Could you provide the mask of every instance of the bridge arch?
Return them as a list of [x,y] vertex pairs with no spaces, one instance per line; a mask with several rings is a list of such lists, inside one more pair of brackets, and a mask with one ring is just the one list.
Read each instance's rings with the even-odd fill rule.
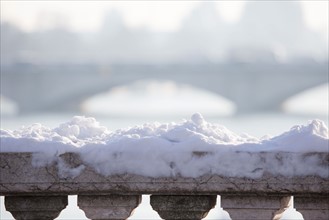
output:
[[20,69],[14,66],[1,69],[1,93],[16,101],[21,111],[26,113],[28,112],[66,110],[78,110],[79,104],[93,95],[106,91],[110,88],[140,80],[150,79],[165,80],[172,80],[179,84],[186,84],[218,94],[234,102],[238,113],[245,113],[267,111],[281,111],[281,104],[289,97],[300,92],[328,81],[328,63],[286,64],[274,64],[262,63],[246,64],[226,63],[224,64],[197,64],[189,65],[185,64],[165,65],[114,65],[110,67],[110,72],[104,74],[98,65],[70,66],[49,66],[24,68]]
[[305,90],[288,98],[283,102],[282,107],[285,112],[295,113],[300,114],[314,114],[318,115],[319,114],[324,115],[328,114],[329,106],[328,99],[329,101],[329,83],[323,83],[323,84],[316,86],[313,87]]
[[0,95],[0,109],[1,115],[13,115],[17,114],[19,110],[18,107],[17,103],[13,100],[1,94]]
[[215,93],[190,85],[168,80],[151,79],[136,80],[132,82],[116,86],[106,91],[89,98],[82,104],[82,109],[87,112],[91,112],[100,114],[131,115],[173,115],[171,114],[180,115],[191,114],[195,112],[201,112],[206,115],[221,116],[233,115],[235,111],[235,104],[229,100]]

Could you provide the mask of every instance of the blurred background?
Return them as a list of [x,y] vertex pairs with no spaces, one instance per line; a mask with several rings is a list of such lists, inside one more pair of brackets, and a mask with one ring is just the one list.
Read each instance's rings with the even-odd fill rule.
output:
[[94,117],[102,124],[113,130],[153,121],[164,122],[179,121],[199,111],[210,122],[221,124],[238,133],[245,132],[258,137],[279,134],[296,124],[305,124],[311,119],[318,118],[328,123],[328,1],[137,1],[11,1],[1,1],[1,94],[0,99],[1,129],[15,129],[38,122],[51,127],[55,127],[76,115],[84,115]]

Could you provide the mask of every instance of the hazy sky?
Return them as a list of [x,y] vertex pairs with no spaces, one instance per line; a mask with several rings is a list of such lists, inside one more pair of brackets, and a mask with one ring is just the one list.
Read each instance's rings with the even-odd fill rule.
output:
[[[38,27],[45,28],[50,28],[56,25],[64,25],[78,31],[91,31],[96,30],[100,27],[104,14],[114,8],[122,12],[126,24],[131,27],[145,27],[160,31],[173,31],[179,28],[182,19],[195,7],[201,2],[197,1],[117,1],[63,1],[57,0],[37,1],[32,1],[26,0],[22,1],[10,0],[1,0],[1,21],[9,21],[28,31],[34,30]],[[322,34],[328,34],[328,0],[310,0],[306,1],[301,1],[306,24],[313,29],[322,32]],[[234,22],[238,20],[244,5],[246,1],[216,1],[215,4],[223,19],[229,22]]]

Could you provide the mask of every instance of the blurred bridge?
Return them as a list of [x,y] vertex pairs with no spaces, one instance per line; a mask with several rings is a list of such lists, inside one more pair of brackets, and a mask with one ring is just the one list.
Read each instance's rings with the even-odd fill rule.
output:
[[170,80],[182,84],[186,84],[216,93],[234,102],[239,113],[280,110],[281,104],[288,98],[305,90],[328,82],[328,63],[270,64],[261,63],[255,64],[229,63],[225,64],[194,64],[187,65],[181,64],[173,65],[116,65],[108,66],[86,65],[69,65],[41,66],[25,65],[1,66],[1,94],[11,99],[17,103],[21,113],[44,111],[54,111],[79,110],[81,102],[99,93],[105,92],[114,87],[130,83],[139,80],[153,79],[158,80]]

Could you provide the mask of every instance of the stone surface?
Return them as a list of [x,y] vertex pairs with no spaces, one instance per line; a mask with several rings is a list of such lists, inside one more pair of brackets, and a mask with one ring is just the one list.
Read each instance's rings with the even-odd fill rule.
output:
[[221,205],[224,210],[228,212],[232,220],[248,220],[252,219],[255,220],[274,219],[279,220],[284,210],[286,210],[290,205],[290,197],[271,196],[234,194],[235,195],[221,195]]
[[[295,177],[273,176],[267,174],[261,178],[257,179],[225,177],[216,175],[206,175],[196,178],[186,178],[178,176],[157,178],[148,177],[131,174],[127,174],[108,176],[103,176],[97,173],[93,168],[83,164],[78,155],[69,153],[60,156],[63,162],[69,167],[75,168],[84,165],[85,167],[79,175],[75,176],[64,176],[59,174],[56,161],[46,166],[38,166],[32,165],[33,157],[36,156],[31,153],[0,153],[0,195],[6,195],[51,194],[75,195],[78,194],[96,194],[105,192],[109,192],[115,194],[119,194],[123,192],[134,195],[145,194],[157,194],[161,195],[180,194],[207,195],[240,193],[275,194],[292,195],[315,194],[321,195],[329,193],[329,180],[318,176],[307,176]],[[323,166],[329,166],[326,161]],[[328,154],[321,156],[325,158]]]
[[140,204],[141,200],[141,195],[135,195],[137,196],[129,195],[78,195],[78,204],[79,208],[83,210],[89,219],[127,219],[131,214],[136,207]]
[[150,202],[153,209],[158,212],[161,218],[166,219],[184,219],[186,220],[191,219],[195,220],[204,218],[212,208],[216,205],[216,201],[217,195],[200,195],[196,196],[180,195],[152,195]]
[[10,212],[16,220],[51,220],[55,219],[66,206],[67,206],[68,202],[67,196],[5,196],[5,204],[6,210]]
[[[87,216],[96,217],[93,213],[105,213],[115,209],[117,213],[130,214],[128,209],[133,210],[139,203],[141,194],[152,194],[152,206],[164,216],[170,214],[170,207],[188,210],[194,216],[199,214],[193,213],[192,209],[205,206],[201,212],[207,213],[207,208],[212,207],[212,197],[207,196],[202,199],[193,199],[189,202],[190,198],[199,198],[194,196],[214,195],[221,195],[223,208],[230,213],[233,220],[240,216],[252,219],[270,219],[279,216],[286,208],[288,203],[280,199],[293,195],[295,199],[295,208],[303,214],[306,220],[311,219],[327,219],[328,214],[328,197],[324,196],[329,194],[329,179],[316,176],[297,176],[293,177],[265,175],[257,179],[228,177],[208,174],[197,178],[189,178],[178,176],[155,178],[126,173],[121,175],[103,176],[98,173],[91,167],[83,163],[78,154],[70,153],[63,154],[51,163],[44,165],[42,159],[45,155],[38,155],[31,153],[0,153],[0,195],[6,196],[6,207],[18,219],[24,219],[18,215],[22,212],[26,219],[52,219],[46,216],[50,215],[57,216],[67,203],[67,195],[79,195],[79,206],[85,211]],[[313,158],[318,157],[320,166],[329,167],[328,153],[308,153],[305,157]],[[59,163],[73,169],[81,169],[81,173],[71,173],[70,171],[59,173],[58,169]],[[275,153],[261,153],[263,157],[277,157],[282,159],[285,154],[281,152],[279,156]],[[47,202],[56,201],[59,199],[58,205],[54,205],[55,210],[48,210]],[[40,207],[35,213],[33,208],[26,208],[28,204],[41,203],[41,205],[31,205]],[[164,199],[166,208],[160,206],[159,199]],[[185,202],[179,203],[184,197],[188,198]],[[181,213],[183,219],[190,218]],[[120,206],[123,201],[129,205]],[[124,196],[129,196],[130,199],[124,200]],[[195,156],[204,156],[198,152]],[[190,206],[193,202],[197,205]],[[27,217],[30,215],[38,218]]]
[[305,220],[311,220],[315,219],[320,220],[328,220],[329,218],[329,194],[325,195],[313,197],[307,196],[295,196],[294,199],[294,206],[296,210],[302,214]]

